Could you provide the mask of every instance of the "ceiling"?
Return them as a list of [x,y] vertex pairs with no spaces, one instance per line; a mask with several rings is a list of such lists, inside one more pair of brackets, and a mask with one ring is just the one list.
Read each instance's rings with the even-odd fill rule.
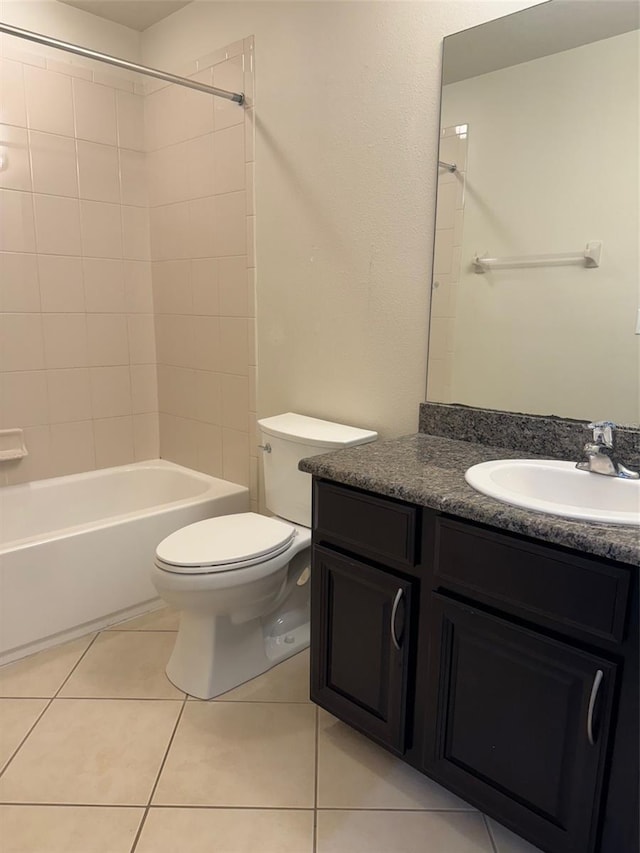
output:
[[192,0],[59,0],[64,3],[95,15],[136,30],[141,31],[187,5]]

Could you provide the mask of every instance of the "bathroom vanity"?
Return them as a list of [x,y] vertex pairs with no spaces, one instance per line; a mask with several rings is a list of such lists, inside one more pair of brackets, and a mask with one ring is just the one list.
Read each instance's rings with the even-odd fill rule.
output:
[[638,529],[576,522],[517,509],[478,494],[464,483],[464,469],[483,459],[527,455],[517,451],[423,434],[305,460],[300,467],[314,475],[311,670],[311,699],[548,853],[638,853]]

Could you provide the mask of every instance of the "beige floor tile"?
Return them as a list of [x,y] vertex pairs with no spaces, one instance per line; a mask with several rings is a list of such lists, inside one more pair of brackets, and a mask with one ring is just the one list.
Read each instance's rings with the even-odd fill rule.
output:
[[175,853],[182,850],[192,853],[313,853],[313,811],[233,809],[172,809],[152,808],[146,820],[135,853]]
[[0,699],[0,769],[6,764],[42,711],[46,706],[49,700],[45,699]]
[[129,853],[138,827],[144,813],[143,809],[54,806],[1,806],[0,811],[1,853]]
[[115,631],[177,631],[179,626],[180,613],[181,612],[165,605],[159,609],[127,621],[118,623],[108,630]]
[[317,853],[402,853],[492,853],[492,847],[482,816],[476,813],[445,812],[365,811],[320,811],[318,815],[317,838]]
[[187,702],[154,797],[154,805],[203,805],[290,808],[308,808],[313,806],[314,790],[315,726],[315,707],[311,705],[274,703]]
[[267,672],[218,697],[215,701],[253,701],[276,702],[310,702],[309,695],[309,651],[305,650],[283,662]]
[[50,698],[54,696],[95,636],[91,634],[61,645],[40,652],[0,668],[0,696],[9,697],[39,697]]
[[146,805],[182,705],[172,701],[57,699],[49,707],[0,780],[0,801],[18,803]]
[[165,669],[175,643],[175,634],[171,632],[120,632],[111,631],[100,634],[60,692],[60,697],[156,699],[183,699],[185,694],[172,685],[166,676]]
[[345,724],[320,709],[318,751],[318,806],[323,808],[424,809],[443,809],[472,810],[472,807]]
[[487,822],[491,836],[493,837],[497,853],[543,853],[539,849],[515,834],[494,820],[487,818]]

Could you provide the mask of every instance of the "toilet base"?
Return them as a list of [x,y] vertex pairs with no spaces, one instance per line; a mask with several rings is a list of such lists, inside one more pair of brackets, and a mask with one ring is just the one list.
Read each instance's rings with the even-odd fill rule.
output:
[[266,640],[266,655],[270,662],[269,668],[285,660],[300,651],[309,647],[310,643],[310,623],[308,622],[279,637],[268,637]]
[[274,634],[273,623],[266,626],[260,618],[239,625],[233,624],[227,616],[221,615],[214,618],[205,614],[183,612],[175,646],[166,668],[167,677],[177,688],[194,697],[205,700],[214,698],[265,672],[290,657],[309,646],[310,630],[309,621],[301,622],[299,618],[296,625],[283,624],[283,633]]

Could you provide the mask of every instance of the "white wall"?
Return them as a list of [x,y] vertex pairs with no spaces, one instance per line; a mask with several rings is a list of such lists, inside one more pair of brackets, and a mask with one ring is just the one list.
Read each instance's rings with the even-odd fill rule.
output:
[[448,34],[533,4],[516,0],[459,2],[249,2],[202,2],[198,0],[143,33],[142,56],[147,64],[178,69],[182,63],[251,34],[256,36],[256,173],[258,301],[258,415],[265,416],[289,409],[377,429],[386,437],[414,431],[424,393],[438,133],[438,115],[442,37]]
[[[639,33],[635,31],[447,86],[443,102],[443,125],[469,124],[462,266],[455,321],[450,320],[454,355],[451,402],[583,419],[612,419],[626,424],[640,421],[640,337],[634,335],[639,295],[640,228],[638,204],[639,83],[637,73]],[[602,264],[597,270],[571,266],[493,271],[477,276],[470,263],[474,253],[502,256],[579,251],[590,241],[603,240]]]

